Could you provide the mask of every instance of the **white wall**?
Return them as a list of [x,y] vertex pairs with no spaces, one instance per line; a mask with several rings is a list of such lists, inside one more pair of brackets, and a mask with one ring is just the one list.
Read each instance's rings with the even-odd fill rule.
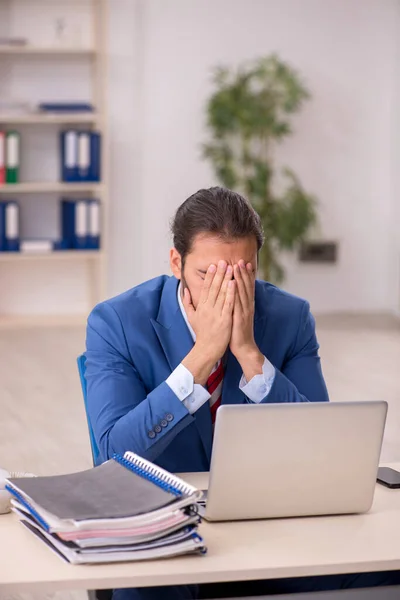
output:
[[[169,221],[178,205],[196,189],[216,183],[209,165],[200,159],[200,145],[206,138],[204,126],[204,107],[211,90],[211,68],[220,63],[233,65],[275,51],[301,72],[314,96],[295,121],[295,135],[279,148],[279,160],[297,170],[305,187],[319,196],[321,231],[326,238],[339,240],[341,248],[339,265],[331,267],[305,266],[288,259],[287,289],[310,299],[315,313],[336,310],[392,310],[399,307],[400,241],[397,224],[400,216],[399,201],[400,120],[398,113],[400,94],[400,6],[398,0],[172,0],[110,0],[109,49],[110,200],[112,205],[110,231],[109,294],[114,294],[157,274],[168,272]],[[32,264],[0,264],[0,312],[82,312],[87,310],[85,265],[63,263],[62,271],[53,263],[42,263],[33,270]],[[49,58],[15,59],[0,58],[0,94],[34,99],[85,98],[91,94],[87,84],[90,67],[87,59],[67,59],[56,62]],[[26,0],[0,4],[0,34],[5,29],[22,36],[27,30],[36,43],[52,43],[55,17],[67,9],[68,15],[79,14],[79,26],[91,44],[85,1],[45,0],[45,18]],[[57,129],[24,128],[22,176],[28,180],[57,178]],[[23,199],[23,235],[57,234],[56,198],[28,198]]]
[[212,67],[221,63],[231,65],[275,51],[301,72],[312,91],[313,99],[296,119],[294,136],[281,147],[278,157],[297,171],[304,185],[319,197],[321,230],[324,237],[340,241],[340,263],[332,267],[305,266],[289,260],[286,288],[309,299],[315,312],[343,310],[391,310],[398,305],[398,288],[396,278],[399,257],[394,255],[395,237],[393,178],[393,147],[392,132],[395,115],[394,95],[397,53],[396,39],[400,36],[398,0],[214,0],[114,0],[111,4],[111,71],[110,113],[113,166],[111,196],[116,208],[112,226],[114,248],[111,265],[111,294],[168,270],[168,221],[177,207],[193,190],[216,183],[209,166],[200,160],[200,144],[205,140],[204,107],[211,90],[210,76]]

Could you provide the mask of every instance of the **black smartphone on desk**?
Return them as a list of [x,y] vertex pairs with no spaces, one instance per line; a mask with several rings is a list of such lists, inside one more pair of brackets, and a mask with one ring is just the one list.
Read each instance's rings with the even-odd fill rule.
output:
[[383,485],[391,489],[395,489],[400,488],[400,472],[388,467],[379,467],[378,472],[377,481]]

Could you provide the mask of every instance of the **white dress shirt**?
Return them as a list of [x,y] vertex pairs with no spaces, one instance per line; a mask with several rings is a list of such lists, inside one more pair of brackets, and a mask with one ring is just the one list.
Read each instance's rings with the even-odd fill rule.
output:
[[[192,373],[181,363],[171,374],[166,381],[169,386],[191,414],[195,413],[202,405],[210,399],[210,395],[204,386],[195,383]],[[250,402],[259,403],[268,395],[272,387],[275,376],[275,368],[265,356],[264,358],[263,373],[255,375],[248,383],[243,373],[239,385],[239,389],[243,392]],[[177,298],[181,312],[194,342],[196,341],[196,335],[189,322],[186,313],[181,297],[181,282],[178,287]]]

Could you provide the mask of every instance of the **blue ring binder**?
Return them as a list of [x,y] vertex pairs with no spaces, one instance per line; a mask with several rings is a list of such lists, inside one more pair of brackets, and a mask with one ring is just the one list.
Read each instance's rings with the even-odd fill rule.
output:
[[21,505],[25,507],[28,511],[34,518],[45,530],[49,532],[50,528],[46,521],[42,518],[38,512],[25,500],[19,492],[9,485],[7,484],[4,488],[15,497]]
[[182,497],[183,493],[179,489],[172,485],[163,481],[158,477],[126,459],[118,454],[114,454],[113,459],[120,464],[131,471],[148,480],[157,485],[162,489],[173,494],[177,497]]

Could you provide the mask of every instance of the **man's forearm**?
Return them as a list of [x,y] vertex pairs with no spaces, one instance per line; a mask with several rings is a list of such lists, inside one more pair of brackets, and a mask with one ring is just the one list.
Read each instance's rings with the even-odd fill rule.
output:
[[204,386],[214,366],[218,359],[207,349],[201,347],[196,343],[187,356],[183,359],[182,363],[192,374],[194,379],[194,383],[199,384]]
[[263,354],[259,350],[256,346],[255,348],[245,349],[236,357],[238,361],[241,366],[243,373],[248,383],[252,378],[257,375],[263,374],[263,366],[265,358]]

